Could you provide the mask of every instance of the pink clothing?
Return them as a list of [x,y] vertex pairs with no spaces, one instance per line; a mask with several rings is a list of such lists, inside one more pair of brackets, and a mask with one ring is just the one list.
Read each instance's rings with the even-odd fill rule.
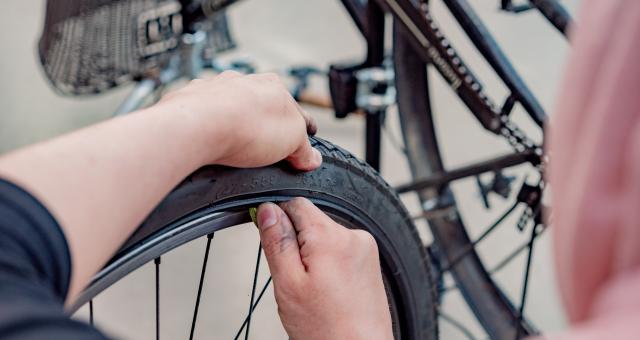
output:
[[640,0],[585,0],[572,40],[573,49],[556,113],[552,118],[550,142],[550,177],[553,210],[551,218],[558,280],[567,313],[573,329],[560,337],[570,339],[640,339]]

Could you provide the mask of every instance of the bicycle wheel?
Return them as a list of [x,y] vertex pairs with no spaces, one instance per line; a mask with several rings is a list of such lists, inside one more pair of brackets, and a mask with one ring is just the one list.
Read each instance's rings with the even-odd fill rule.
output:
[[291,171],[284,163],[257,169],[238,169],[216,166],[202,168],[184,181],[164,199],[103,270],[99,272],[71,310],[76,310],[102,291],[144,264],[189,241],[231,226],[249,222],[248,208],[263,202],[278,202],[299,196],[306,197],[344,226],[368,230],[375,238],[379,247],[384,280],[388,295],[396,339],[437,339],[437,300],[429,269],[430,261],[407,212],[397,196],[374,170],[345,151],[330,143],[316,138],[311,138],[312,145],[321,151],[324,160],[321,169],[305,173]]
[[[471,240],[456,204],[454,193],[447,184],[440,188],[429,188],[417,191],[418,196],[425,212],[436,210],[441,213],[432,214],[427,220],[434,239],[433,247],[438,259],[438,265],[450,272],[467,304],[490,337],[494,339],[512,339],[536,333],[532,326],[519,313],[512,303],[495,283],[475,249],[475,242]],[[393,53],[397,94],[397,101],[401,127],[405,144],[405,149],[413,179],[422,179],[434,174],[446,172],[442,160],[430,104],[427,70],[427,63],[415,52],[413,47],[401,32],[402,28],[397,22],[394,26],[394,44]]]

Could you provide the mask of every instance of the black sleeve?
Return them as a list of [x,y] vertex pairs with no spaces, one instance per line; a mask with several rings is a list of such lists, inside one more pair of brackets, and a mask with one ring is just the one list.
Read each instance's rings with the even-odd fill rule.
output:
[[69,284],[71,271],[71,259],[64,235],[56,221],[44,206],[28,193],[10,182],[0,179],[0,339],[32,340],[53,339],[107,339],[100,332],[86,324],[70,319],[63,307]]

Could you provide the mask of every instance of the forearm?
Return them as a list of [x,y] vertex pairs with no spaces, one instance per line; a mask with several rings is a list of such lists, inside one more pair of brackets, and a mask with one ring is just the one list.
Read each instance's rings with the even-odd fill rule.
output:
[[297,169],[310,171],[321,164],[321,156],[309,143],[305,130],[316,130],[310,117],[305,118],[283,83],[273,74],[243,76],[238,73],[226,72],[218,76],[205,80],[192,81],[183,88],[167,95],[153,107],[127,116],[115,119],[42,143],[0,157],[0,175],[22,186],[42,201],[57,219],[65,234],[72,258],[72,279],[67,301],[73,301],[75,297],[166,194],[191,172],[204,165],[214,163],[238,167],[259,167],[286,159]]
[[73,259],[73,273],[69,299],[73,299],[88,282],[93,274],[106,262],[160,200],[181,180],[199,167],[215,159],[215,143],[209,143],[220,134],[204,130],[192,115],[184,112],[166,112],[155,107],[120,118],[111,120],[55,139],[16,151],[0,158],[0,175],[20,184],[44,202],[59,221],[65,233]]

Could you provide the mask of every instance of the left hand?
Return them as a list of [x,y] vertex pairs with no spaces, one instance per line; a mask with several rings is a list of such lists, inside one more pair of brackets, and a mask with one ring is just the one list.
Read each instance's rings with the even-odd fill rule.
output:
[[314,120],[300,108],[278,76],[270,73],[247,75],[228,71],[212,78],[191,81],[187,86],[165,96],[155,107],[171,113],[180,112],[185,114],[194,121],[199,135],[203,136],[206,152],[212,152],[205,157],[205,162],[237,167],[254,167],[265,166],[286,159],[298,170],[313,170],[321,164],[322,158],[319,152],[310,146],[306,133],[313,135],[317,129]]

